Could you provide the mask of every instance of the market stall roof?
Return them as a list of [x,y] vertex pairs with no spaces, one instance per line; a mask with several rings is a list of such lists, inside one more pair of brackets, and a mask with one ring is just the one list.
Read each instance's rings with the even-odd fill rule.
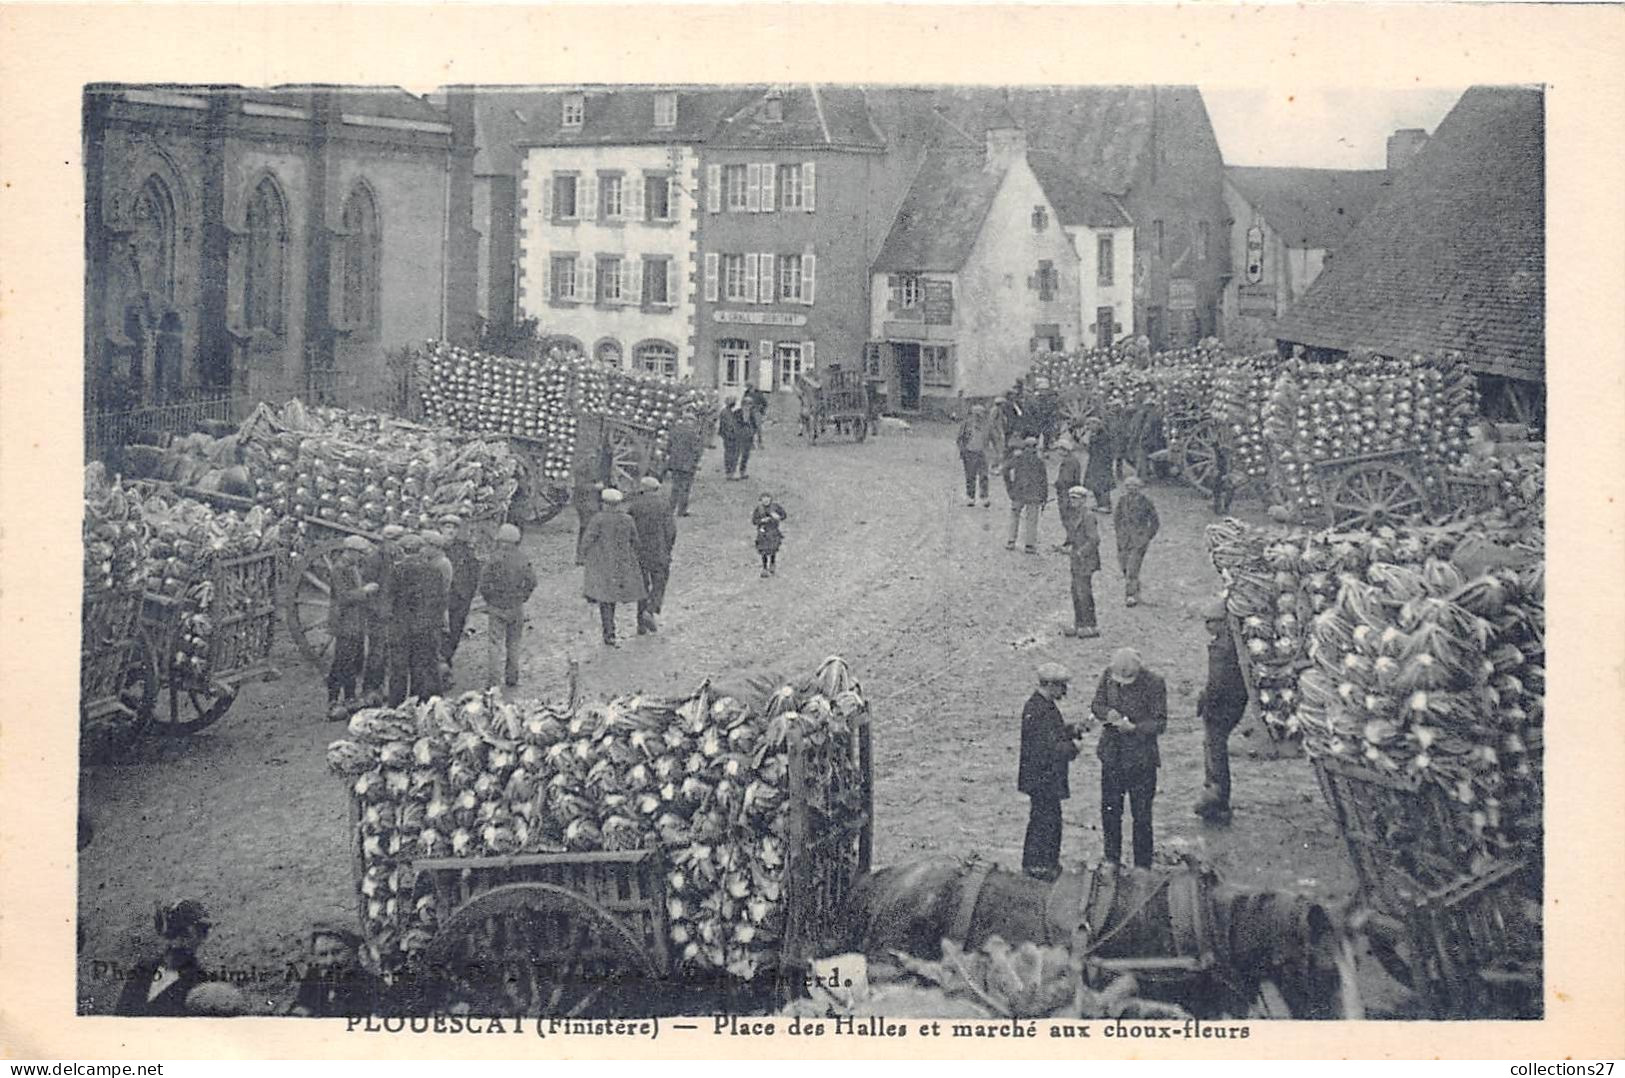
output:
[[1543,95],[1537,88],[1475,87],[1465,93],[1424,148],[1399,172],[1373,209],[1351,233],[1305,296],[1285,312],[1275,331],[1281,341],[1342,351],[1365,348],[1386,354],[1460,352],[1477,372],[1533,381],[1544,379],[1544,150]]
[[1340,170],[1334,169],[1227,166],[1225,176],[1289,247],[1315,249],[1336,249],[1376,203],[1392,175],[1385,170]]
[[878,271],[954,272],[961,268],[973,248],[1009,167],[1009,163],[986,166],[979,151],[939,151],[926,155],[873,267]]

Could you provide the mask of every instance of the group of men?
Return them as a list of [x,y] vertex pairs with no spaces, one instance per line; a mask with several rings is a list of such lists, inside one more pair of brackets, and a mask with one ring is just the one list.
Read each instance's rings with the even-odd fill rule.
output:
[[410,532],[398,524],[384,527],[376,543],[356,534],[345,539],[332,564],[329,628],[333,636],[334,653],[327,681],[330,720],[342,720],[357,706],[398,705],[408,697],[427,698],[447,691],[454,661],[476,593],[484,598],[490,621],[490,673],[493,684],[499,671],[507,685],[517,685],[519,644],[523,623],[523,605],[537,585],[534,571],[519,548],[521,536],[518,527],[506,523],[497,530],[495,552],[483,564],[474,546],[471,527],[454,516],[440,519],[441,530]]
[[[1099,790],[1104,860],[1120,863],[1125,799],[1132,818],[1132,858],[1137,867],[1150,867],[1153,854],[1153,807],[1161,759],[1157,740],[1169,723],[1165,680],[1146,668],[1137,650],[1119,647],[1100,677],[1083,722],[1066,723],[1058,704],[1068,693],[1070,674],[1061,664],[1047,663],[1038,668],[1038,687],[1024,705],[1021,721],[1017,790],[1029,797],[1030,810],[1023,848],[1023,871],[1039,879],[1052,880],[1059,875],[1062,832],[1061,802],[1070,797],[1069,767],[1080,752],[1079,743],[1097,722],[1102,728],[1095,750],[1100,764]],[[1198,697],[1197,712],[1204,725],[1204,793],[1194,808],[1196,815],[1218,824],[1231,819],[1228,738],[1245,713],[1248,697],[1222,599],[1214,599],[1203,609],[1204,624],[1209,636],[1207,682]]]
[[[637,609],[637,635],[658,632],[656,617],[662,610],[677,532],[673,502],[663,493],[660,479],[650,474],[641,479],[638,492],[629,499],[619,490],[610,486],[599,493],[600,508],[584,524],[578,538],[579,561],[584,567],[583,596],[599,610],[603,644],[617,647],[616,606],[635,602]],[[687,487],[683,487],[682,499],[686,516]]]

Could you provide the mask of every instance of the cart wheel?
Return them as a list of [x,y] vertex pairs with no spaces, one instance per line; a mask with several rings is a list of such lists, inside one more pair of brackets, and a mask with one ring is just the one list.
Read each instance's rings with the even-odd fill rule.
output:
[[578,893],[547,883],[512,883],[493,888],[465,902],[444,924],[422,956],[423,968],[436,983],[439,1008],[468,1004],[471,1014],[482,1017],[516,1015],[539,1017],[623,1016],[649,996],[649,983],[660,976],[639,938],[607,910]]
[[236,688],[216,685],[206,689],[196,689],[178,686],[172,678],[167,690],[167,707],[156,707],[149,728],[152,732],[167,736],[187,736],[197,733],[216,722],[230,709],[236,698]]
[[1180,474],[1185,481],[1203,493],[1211,496],[1214,479],[1215,461],[1218,445],[1218,426],[1213,420],[1207,419],[1194,424],[1184,432],[1173,455],[1179,462]]
[[325,670],[332,652],[333,636],[327,625],[331,604],[331,584],[334,555],[342,549],[343,539],[315,543],[293,559],[290,580],[283,597],[283,619],[298,650],[305,659],[319,669]]
[[132,652],[119,693],[119,701],[134,717],[134,732],[138,736],[146,732],[154,718],[160,682],[158,674],[157,651],[144,633]]
[[627,491],[635,489],[648,461],[651,448],[649,435],[632,427],[616,422],[605,422],[604,427],[604,439],[607,450],[610,484]]
[[1422,514],[1427,506],[1420,486],[1407,471],[1386,462],[1372,462],[1353,466],[1335,481],[1329,499],[1333,525],[1367,529],[1404,521]]
[[530,499],[534,523],[539,526],[546,523],[555,517],[571,504],[571,492],[567,486],[550,483],[533,492]]

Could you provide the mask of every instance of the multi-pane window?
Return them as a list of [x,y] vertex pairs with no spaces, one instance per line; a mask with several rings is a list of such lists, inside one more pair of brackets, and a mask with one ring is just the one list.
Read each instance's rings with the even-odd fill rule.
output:
[[903,273],[894,275],[890,278],[889,285],[892,301],[898,309],[909,309],[919,305],[923,295],[923,286],[918,274]]
[[597,264],[597,301],[602,302],[620,302],[623,298],[623,259],[613,256],[599,258]]
[[274,333],[282,330],[284,258],[287,238],[285,216],[281,197],[273,181],[267,176],[254,189],[246,210],[247,246],[244,279],[244,322],[249,329],[261,329]]
[[608,366],[619,368],[622,364],[622,351],[620,343],[612,339],[607,339],[600,342],[595,349],[595,356],[598,361]]
[[652,342],[638,346],[635,356],[637,369],[672,379],[677,377],[677,353],[674,347],[663,342]]
[[566,220],[575,219],[578,215],[577,197],[578,189],[578,177],[573,174],[555,174],[552,184],[553,218]]
[[724,300],[740,302],[747,301],[746,260],[744,254],[726,254],[721,257]]
[[803,347],[801,342],[789,341],[777,342],[775,350],[777,381],[778,386],[789,386],[794,384],[803,371]]
[[644,184],[644,206],[646,219],[657,221],[664,221],[673,219],[672,206],[672,185],[671,176],[664,174],[646,174]]
[[579,93],[571,93],[564,96],[562,106],[561,125],[568,128],[576,128],[581,127],[584,119],[584,95]]
[[805,208],[805,181],[803,165],[797,164],[781,164],[777,166],[778,206],[785,210],[797,210]]
[[599,175],[599,215],[603,220],[623,217],[623,175],[616,173]]
[[921,380],[923,384],[935,386],[951,386],[953,382],[953,369],[951,347],[944,345],[922,345],[920,350]]
[[677,112],[677,94],[673,92],[662,92],[656,94],[654,102],[654,123],[656,127],[675,127]]
[[551,299],[563,301],[573,301],[577,299],[576,257],[567,253],[551,256],[549,267],[551,286]]
[[748,207],[748,170],[745,164],[724,165],[722,172],[723,189],[726,208],[731,211],[745,211]]
[[1204,220],[1199,222],[1198,226],[1197,261],[1205,261],[1209,258],[1211,238],[1211,227],[1208,221]]
[[1102,235],[1097,238],[1097,283],[1102,286],[1111,286],[1114,282],[1114,241],[1111,235]]
[[803,289],[804,284],[803,261],[802,255],[782,255],[777,258],[779,283],[778,294],[780,300],[798,302],[804,300]]
[[646,257],[643,262],[643,291],[642,302],[651,305],[670,305],[672,301],[669,273],[672,264],[669,258]]
[[1048,222],[1048,212],[1046,207],[1042,205],[1037,205],[1033,207],[1031,218],[1032,222],[1032,226],[1035,232],[1042,232],[1046,229]]
[[1058,274],[1051,260],[1041,260],[1038,265],[1037,281],[1040,301],[1050,301],[1054,299],[1058,288]]

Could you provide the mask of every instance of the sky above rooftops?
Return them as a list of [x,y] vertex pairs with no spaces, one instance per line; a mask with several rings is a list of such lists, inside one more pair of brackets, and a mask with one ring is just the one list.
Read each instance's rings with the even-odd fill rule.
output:
[[1281,166],[1350,169],[1380,169],[1386,167],[1386,142],[1389,135],[1400,128],[1421,128],[1431,134],[1460,97],[1465,87],[1396,89],[1273,86],[1265,88],[1202,85],[1201,91],[1226,165]]

